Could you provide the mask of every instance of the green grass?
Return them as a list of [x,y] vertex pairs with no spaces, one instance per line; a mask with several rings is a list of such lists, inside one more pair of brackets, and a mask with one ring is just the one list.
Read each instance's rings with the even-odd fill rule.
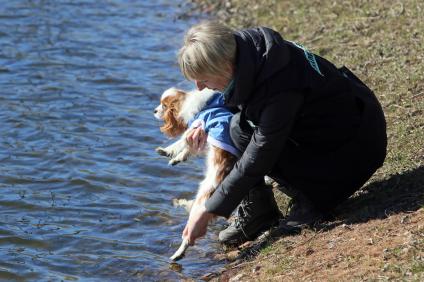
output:
[[271,277],[274,275],[283,273],[289,270],[290,270],[291,266],[292,266],[293,260],[291,257],[282,257],[276,261],[273,265],[272,267],[267,268],[266,272]]
[[260,250],[260,254],[262,255],[266,255],[273,251],[273,246],[271,245],[269,245]]

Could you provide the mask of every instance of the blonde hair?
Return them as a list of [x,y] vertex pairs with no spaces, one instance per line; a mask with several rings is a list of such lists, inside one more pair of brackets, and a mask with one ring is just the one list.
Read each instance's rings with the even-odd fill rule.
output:
[[182,74],[188,79],[193,80],[204,75],[219,76],[228,75],[229,68],[232,69],[235,63],[236,43],[233,30],[220,23],[213,21],[206,21],[190,28],[185,35],[183,44],[178,53],[178,61]]

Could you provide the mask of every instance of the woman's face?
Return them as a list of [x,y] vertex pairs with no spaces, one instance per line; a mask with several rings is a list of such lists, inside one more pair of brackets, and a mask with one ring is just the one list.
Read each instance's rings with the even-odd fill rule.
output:
[[210,75],[200,76],[195,79],[194,82],[199,91],[205,89],[203,88],[208,88],[213,90],[222,91],[225,89],[230,82],[233,76],[233,74],[234,68],[231,66],[227,66],[223,68],[223,71],[221,76],[216,76]]
[[203,88],[208,88],[213,90],[222,91],[224,90],[230,81],[230,79],[225,77],[208,76],[204,76],[194,80],[194,82],[199,91],[205,89]]

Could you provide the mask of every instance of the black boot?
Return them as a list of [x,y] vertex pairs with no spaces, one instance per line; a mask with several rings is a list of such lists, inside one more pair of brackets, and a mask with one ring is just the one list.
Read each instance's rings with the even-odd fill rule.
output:
[[322,212],[317,209],[308,201],[303,200],[302,202],[298,199],[293,200],[287,216],[279,223],[279,228],[288,232],[292,231],[296,232],[305,227],[309,227],[323,220],[324,216]]
[[305,227],[311,226],[316,223],[323,220],[325,216],[321,211],[317,209],[309,199],[300,191],[294,189],[287,185],[282,186],[278,186],[277,188],[291,198],[287,215],[284,219],[280,221],[279,227],[281,231],[292,232],[297,232],[301,229]]
[[224,244],[230,245],[242,243],[246,241],[255,239],[259,233],[277,224],[280,217],[280,212],[274,198],[271,186],[262,185],[252,189],[236,209],[232,222],[227,228],[219,233],[219,241]]

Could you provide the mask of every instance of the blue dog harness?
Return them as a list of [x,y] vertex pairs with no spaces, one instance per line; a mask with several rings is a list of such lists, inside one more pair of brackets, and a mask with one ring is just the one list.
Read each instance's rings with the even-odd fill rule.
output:
[[233,115],[224,105],[224,98],[221,93],[217,92],[210,98],[200,112],[195,115],[188,123],[189,128],[202,127],[208,135],[207,142],[232,154],[238,157],[240,156],[240,152],[234,145],[229,134],[230,126],[230,122]]

